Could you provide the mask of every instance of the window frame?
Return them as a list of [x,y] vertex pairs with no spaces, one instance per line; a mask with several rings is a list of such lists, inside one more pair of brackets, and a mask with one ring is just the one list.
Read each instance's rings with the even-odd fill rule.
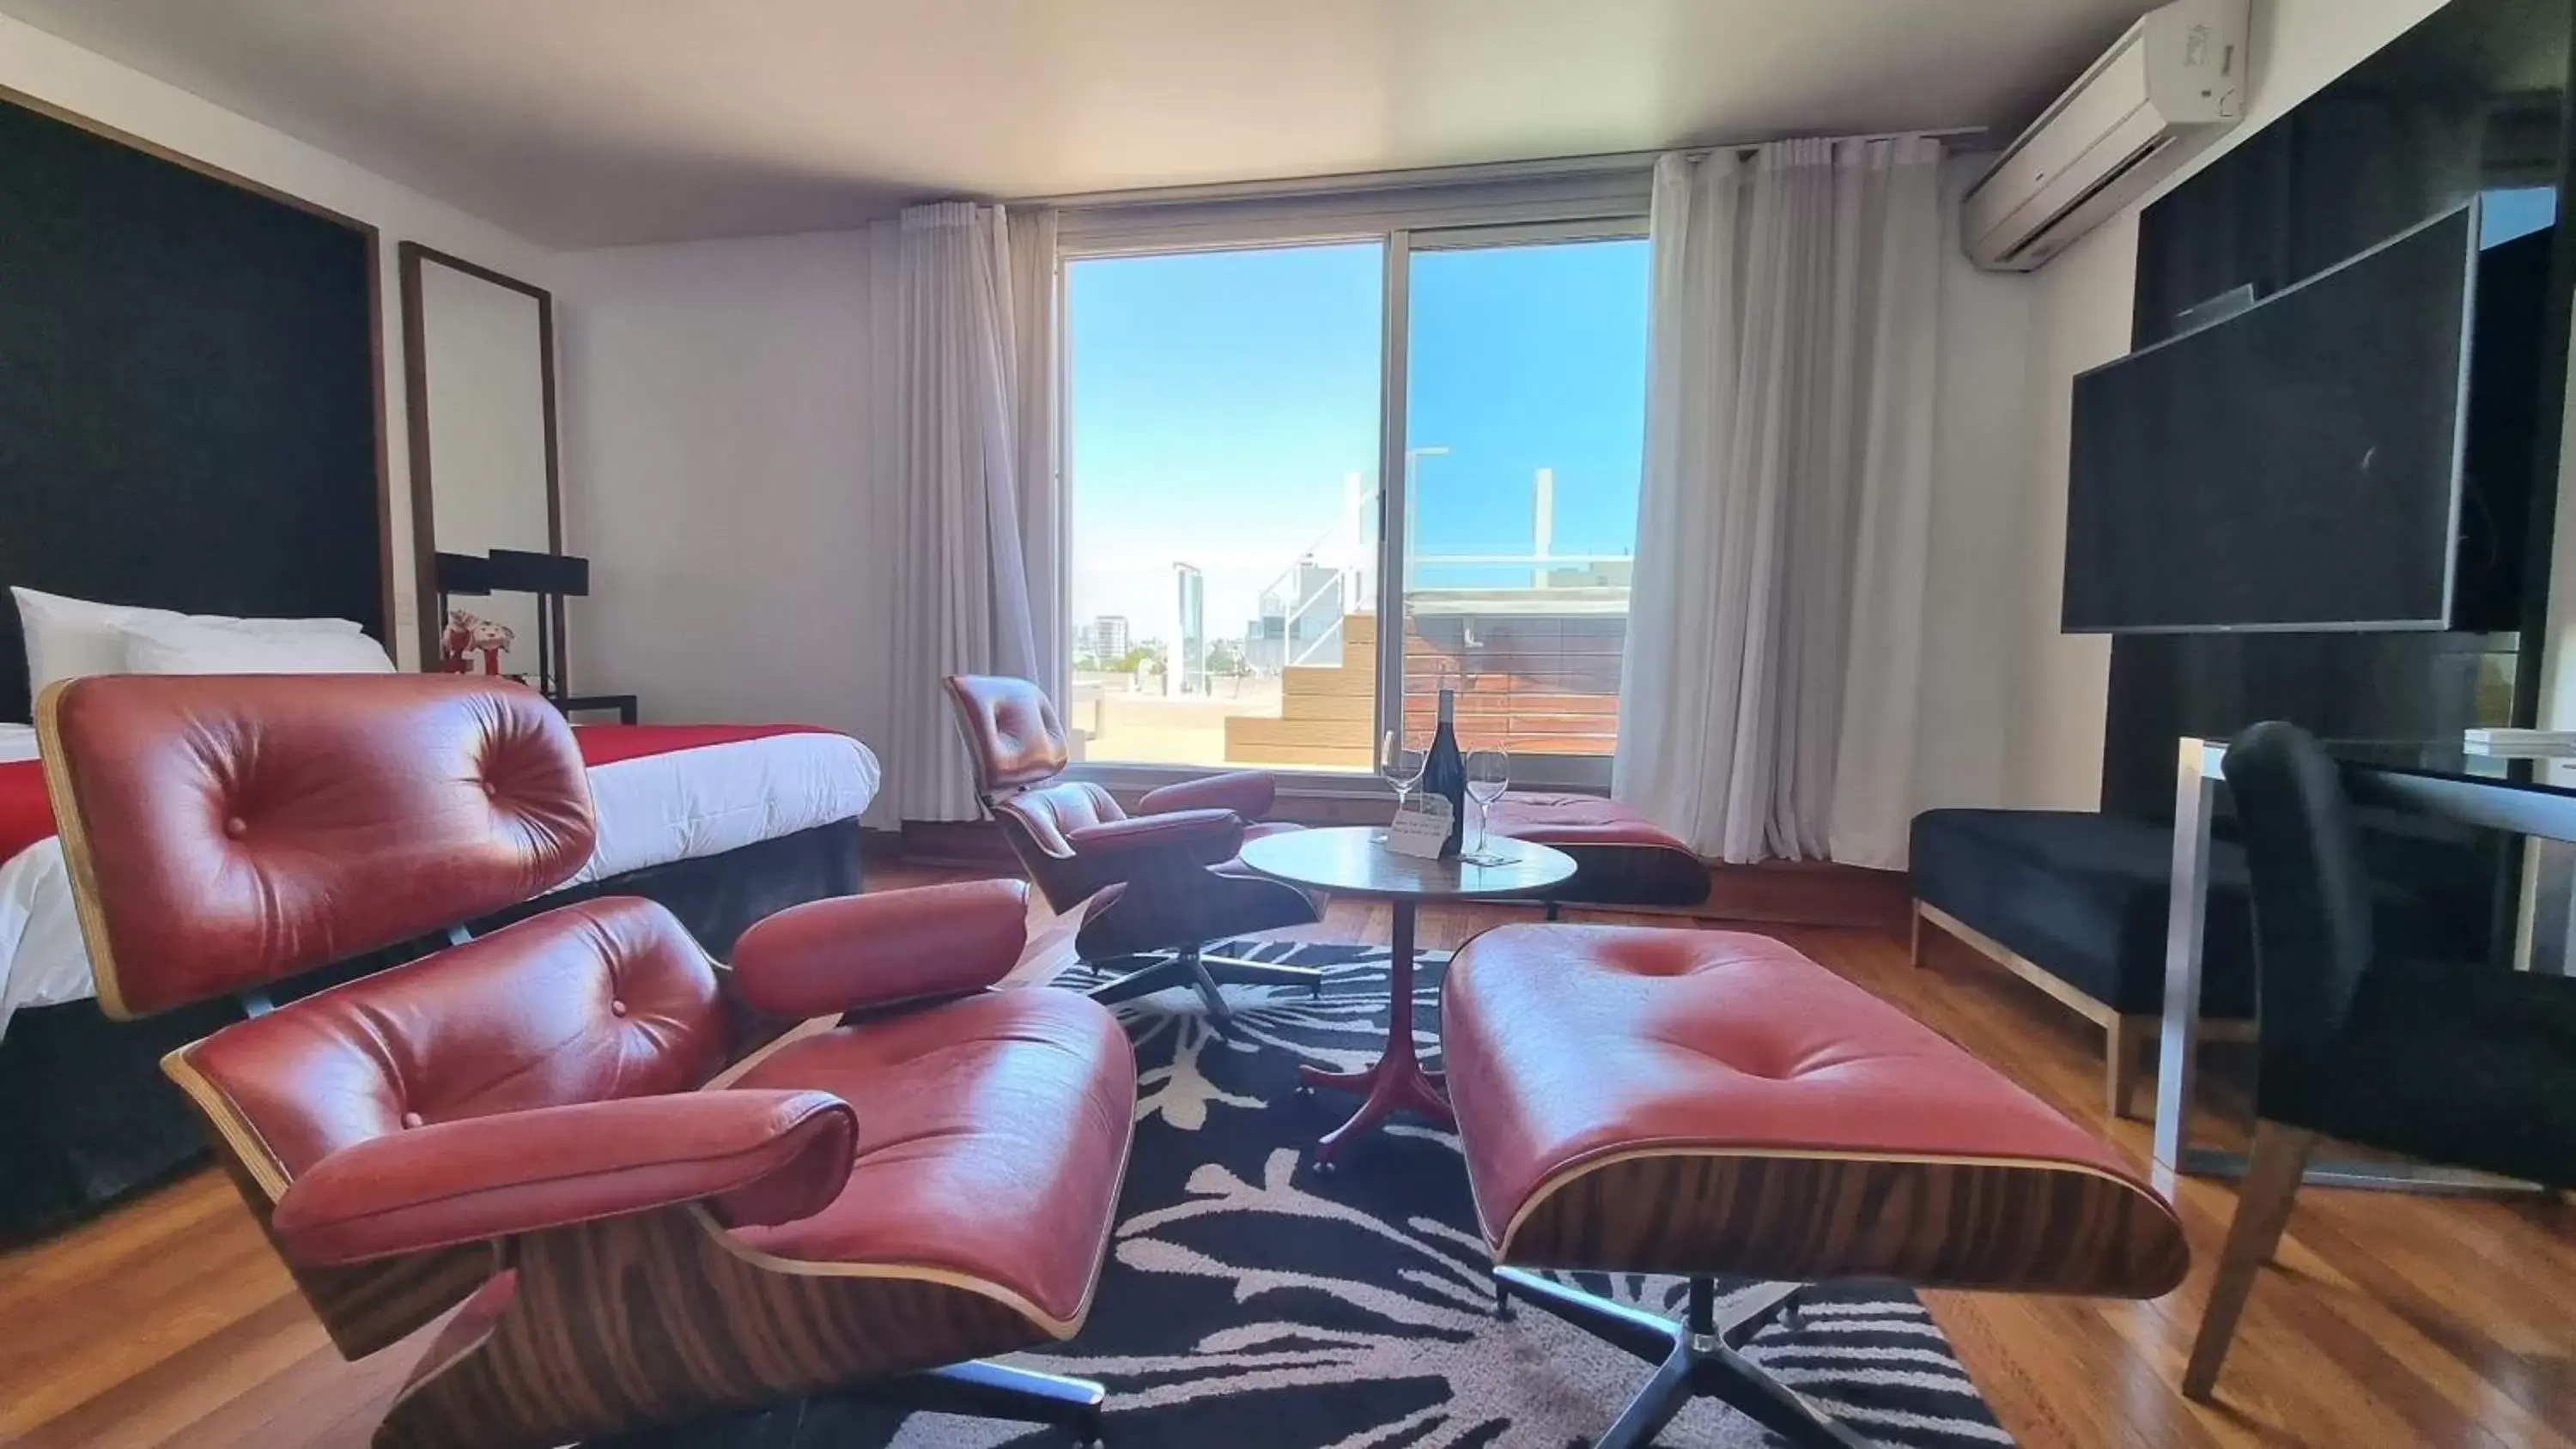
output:
[[[1375,242],[1382,246],[1379,459],[1378,617],[1403,617],[1405,528],[1410,264],[1415,252],[1638,239],[1649,236],[1647,170],[1565,180],[1443,189],[1422,196],[1385,192],[1276,198],[1253,197],[1197,204],[1123,206],[1064,213],[1055,258],[1055,447],[1064,515],[1070,525],[1078,481],[1073,469],[1068,269],[1073,262],[1100,259]],[[1513,786],[1598,793],[1610,788],[1612,756],[1514,755]],[[1118,791],[1144,790],[1233,767],[1082,760],[1067,775]],[[1285,796],[1325,799],[1382,796],[1387,788],[1373,773],[1265,765]],[[1372,739],[1402,714],[1403,638],[1380,631]]]

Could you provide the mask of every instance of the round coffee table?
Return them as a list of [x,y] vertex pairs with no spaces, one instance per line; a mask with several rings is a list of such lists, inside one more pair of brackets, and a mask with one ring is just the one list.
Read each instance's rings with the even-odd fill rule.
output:
[[1491,865],[1410,857],[1390,851],[1370,826],[1280,832],[1244,842],[1238,859],[1255,874],[1331,894],[1386,899],[1393,910],[1388,1041],[1380,1061],[1363,1072],[1332,1072],[1306,1065],[1299,1070],[1303,1084],[1365,1093],[1355,1115],[1318,1141],[1318,1165],[1329,1168],[1342,1148],[1396,1110],[1413,1110],[1449,1127],[1454,1121],[1440,1081],[1421,1067],[1413,1040],[1413,983],[1417,907],[1423,902],[1506,898],[1543,891],[1570,878],[1577,867],[1570,857],[1548,846],[1499,837],[1488,842],[1488,851],[1506,863]]

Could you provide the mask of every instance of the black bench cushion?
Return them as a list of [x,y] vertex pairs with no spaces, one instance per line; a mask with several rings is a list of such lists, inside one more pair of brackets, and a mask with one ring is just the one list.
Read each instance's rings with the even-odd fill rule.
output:
[[[1943,809],[1918,814],[1911,829],[1911,867],[1915,897],[1968,925],[2123,1014],[2161,1011],[2169,907],[2172,839],[2169,826],[2091,812]],[[2253,1016],[2255,981],[2247,874],[2241,850],[2228,841],[2214,840],[2203,952],[2203,1015],[2231,1020]]]

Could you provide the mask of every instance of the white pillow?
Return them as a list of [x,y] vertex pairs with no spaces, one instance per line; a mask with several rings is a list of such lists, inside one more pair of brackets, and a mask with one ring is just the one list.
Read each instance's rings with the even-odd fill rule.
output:
[[126,643],[120,631],[129,624],[168,621],[242,625],[265,633],[322,633],[360,635],[360,625],[343,619],[280,619],[234,620],[216,616],[189,616],[166,610],[95,603],[13,586],[11,592],[19,612],[28,657],[31,698],[57,679],[125,671]]
[[122,670],[138,674],[275,674],[392,673],[396,668],[381,644],[363,634],[313,630],[279,631],[254,627],[266,621],[210,621],[176,617],[131,623],[122,628]]

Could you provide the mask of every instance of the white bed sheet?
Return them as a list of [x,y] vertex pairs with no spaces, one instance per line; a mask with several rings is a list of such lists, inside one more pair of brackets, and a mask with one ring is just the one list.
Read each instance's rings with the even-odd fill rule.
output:
[[[797,732],[704,746],[599,765],[589,771],[599,838],[594,854],[567,887],[650,866],[707,856],[862,815],[880,787],[881,767],[866,746],[845,735]],[[90,999],[96,993],[58,838],[47,838],[0,864],[0,1035],[16,1010]],[[25,730],[24,753],[13,755],[20,726],[0,726],[0,760],[34,758],[33,731]]]

